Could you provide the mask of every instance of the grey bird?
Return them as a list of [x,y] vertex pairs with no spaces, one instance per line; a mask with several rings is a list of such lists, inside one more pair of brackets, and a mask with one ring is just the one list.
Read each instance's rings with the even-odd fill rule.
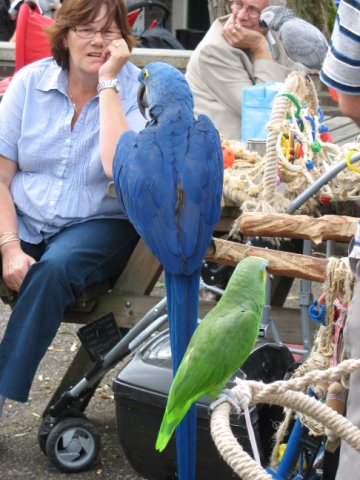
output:
[[264,9],[260,15],[259,24],[260,28],[268,28],[277,32],[284,47],[286,53],[292,61],[300,63],[310,69],[316,69],[320,71],[328,49],[328,44],[326,39],[322,33],[315,27],[309,23],[297,17],[292,10],[281,6],[269,6]]

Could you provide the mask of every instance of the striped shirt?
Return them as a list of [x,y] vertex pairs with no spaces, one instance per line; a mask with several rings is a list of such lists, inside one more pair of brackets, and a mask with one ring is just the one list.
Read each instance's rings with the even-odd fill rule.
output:
[[337,90],[350,94],[360,94],[360,0],[341,0],[337,14],[328,52],[320,75],[321,80],[327,85]]

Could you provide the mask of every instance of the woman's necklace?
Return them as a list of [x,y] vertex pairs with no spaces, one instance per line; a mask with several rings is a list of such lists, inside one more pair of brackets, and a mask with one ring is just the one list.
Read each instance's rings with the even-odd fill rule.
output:
[[80,113],[80,111],[77,107],[73,98],[70,92],[69,91],[69,96],[75,112],[78,114]]

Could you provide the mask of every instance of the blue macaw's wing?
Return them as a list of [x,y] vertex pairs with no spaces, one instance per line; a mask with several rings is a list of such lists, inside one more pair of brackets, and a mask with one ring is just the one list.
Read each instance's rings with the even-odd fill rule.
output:
[[161,128],[155,123],[149,125],[138,134],[128,131],[121,136],[116,149],[113,171],[114,186],[118,197],[123,203],[130,220],[154,254],[169,272],[177,274],[183,273],[188,274],[198,269],[210,241],[214,225],[220,219],[221,199],[223,179],[223,164],[221,146],[218,133],[210,120],[203,115],[189,125],[182,124],[180,114],[177,122],[167,122],[167,128]]

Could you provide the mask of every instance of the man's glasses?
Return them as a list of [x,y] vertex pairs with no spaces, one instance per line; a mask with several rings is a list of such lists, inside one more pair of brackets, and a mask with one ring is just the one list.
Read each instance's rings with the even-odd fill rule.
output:
[[97,30],[93,28],[89,27],[75,27],[71,29],[78,37],[86,39],[91,39],[95,37],[98,32],[102,35],[103,39],[108,40],[113,40],[120,37],[121,32],[118,30]]
[[244,5],[243,1],[239,0],[230,0],[230,6],[235,10],[239,12],[240,10],[245,9],[250,18],[257,18],[261,15],[261,10],[260,10],[254,6],[252,6]]

